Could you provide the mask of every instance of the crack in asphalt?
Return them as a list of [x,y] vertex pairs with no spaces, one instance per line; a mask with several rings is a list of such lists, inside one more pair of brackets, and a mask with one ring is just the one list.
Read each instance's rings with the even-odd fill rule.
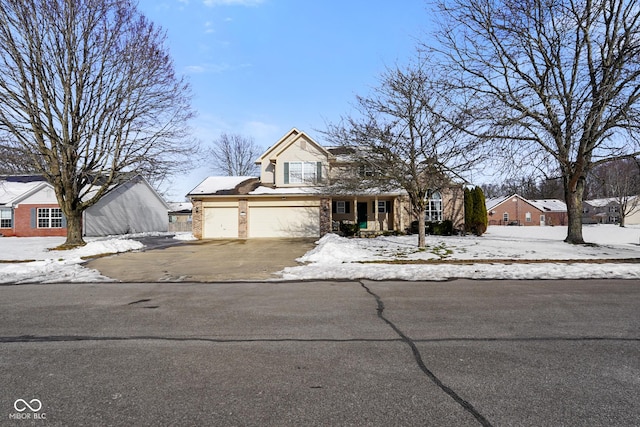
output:
[[385,308],[384,303],[379,295],[375,293],[360,280],[360,285],[364,288],[367,293],[374,297],[377,303],[377,315],[382,320],[411,348],[414,358],[418,366],[425,375],[437,386],[457,403],[466,411],[470,413],[481,425],[489,427],[493,425],[475,409],[471,403],[465,400],[452,389],[443,383],[426,365],[423,360],[419,350],[414,341],[400,330],[392,321],[385,317],[383,313]]

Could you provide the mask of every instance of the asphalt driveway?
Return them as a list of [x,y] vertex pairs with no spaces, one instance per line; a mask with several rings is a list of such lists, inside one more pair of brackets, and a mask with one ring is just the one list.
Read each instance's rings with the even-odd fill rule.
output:
[[135,282],[182,281],[201,282],[249,280],[266,280],[278,277],[274,274],[287,267],[299,265],[296,260],[314,247],[314,239],[255,239],[251,240],[205,240],[182,242],[174,240],[170,242],[145,242],[146,246],[143,251],[117,254],[88,261],[85,266],[99,271],[103,275],[124,282]]

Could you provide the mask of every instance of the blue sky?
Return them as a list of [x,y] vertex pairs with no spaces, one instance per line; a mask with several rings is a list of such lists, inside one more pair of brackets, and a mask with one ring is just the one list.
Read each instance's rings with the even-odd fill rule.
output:
[[[366,95],[386,67],[404,63],[415,55],[417,38],[423,38],[428,30],[429,15],[427,3],[422,0],[158,0],[140,0],[138,6],[142,13],[167,31],[169,48],[178,72],[187,76],[194,92],[193,106],[199,116],[192,122],[193,134],[206,145],[212,143],[223,131],[253,137],[258,145],[267,148],[293,127],[303,130],[322,143],[322,138],[318,131],[324,129],[327,122],[335,122],[350,112],[356,95]],[[207,176],[217,174],[212,168],[204,165],[188,175],[176,178],[167,196],[172,200],[179,200]]]

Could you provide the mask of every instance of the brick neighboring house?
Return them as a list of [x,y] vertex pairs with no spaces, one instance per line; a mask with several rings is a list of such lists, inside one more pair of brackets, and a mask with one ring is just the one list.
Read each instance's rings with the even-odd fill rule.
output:
[[[341,222],[356,226],[361,234],[377,234],[390,231],[404,232],[416,218],[412,212],[408,196],[403,190],[383,191],[372,189],[356,194],[329,194],[326,185],[329,180],[339,179],[341,171],[355,167],[339,149],[323,147],[304,132],[293,128],[257,159],[256,164],[260,165],[260,177],[208,177],[192,190],[188,195],[193,204],[193,235],[198,238],[318,237],[333,231],[339,231]],[[464,223],[462,185],[453,187],[433,194],[429,202],[429,220],[451,219],[458,228]]]
[[[97,203],[86,210],[83,215],[83,236],[99,236],[140,232],[167,231],[168,224],[167,213],[169,209],[166,203],[142,176],[136,176],[131,179],[109,190]],[[31,237],[38,236],[42,237],[67,236],[66,220],[59,206],[53,187],[40,176],[10,176],[0,179],[0,236]]]
[[556,199],[551,199],[529,200],[515,194],[508,197],[495,198],[486,200],[486,205],[489,225],[511,225],[534,226],[542,226],[567,225],[567,210],[566,205],[563,201]]

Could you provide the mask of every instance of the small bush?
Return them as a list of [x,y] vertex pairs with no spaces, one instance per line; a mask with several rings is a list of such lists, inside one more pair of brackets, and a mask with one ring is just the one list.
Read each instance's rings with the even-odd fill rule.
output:
[[[443,221],[437,221],[425,222],[425,231],[427,235],[451,236],[454,231],[453,222],[450,220],[445,220]],[[416,234],[419,232],[418,225],[419,221],[413,221],[410,226],[410,234]]]
[[353,223],[345,222],[344,221],[340,223],[340,230],[343,234],[344,236],[348,237],[352,237],[356,235],[359,230],[359,227],[357,223]]

